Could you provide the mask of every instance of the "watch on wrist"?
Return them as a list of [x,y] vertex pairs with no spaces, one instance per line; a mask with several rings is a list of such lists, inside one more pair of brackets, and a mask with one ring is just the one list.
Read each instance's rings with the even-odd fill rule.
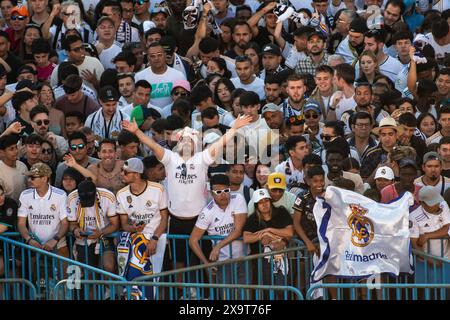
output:
[[155,235],[154,235],[150,238],[153,240],[158,241],[159,239],[159,237]]

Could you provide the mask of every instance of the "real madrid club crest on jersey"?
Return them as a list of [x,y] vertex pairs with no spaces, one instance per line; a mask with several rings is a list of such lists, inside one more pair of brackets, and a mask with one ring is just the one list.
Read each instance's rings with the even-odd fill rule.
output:
[[350,204],[349,206],[352,212],[348,219],[348,224],[352,231],[351,238],[352,244],[358,247],[364,247],[370,244],[374,237],[374,228],[373,224],[369,218],[365,216],[368,212],[368,209],[356,204]]

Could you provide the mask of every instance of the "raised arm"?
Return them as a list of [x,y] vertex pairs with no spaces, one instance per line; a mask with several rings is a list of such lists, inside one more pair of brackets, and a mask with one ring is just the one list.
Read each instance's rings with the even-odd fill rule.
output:
[[263,8],[257,12],[247,21],[251,29],[253,36],[253,37],[257,37],[259,33],[258,24],[259,21],[264,15],[272,10],[276,7],[277,3],[278,2],[270,2]]
[[70,167],[76,170],[82,174],[85,178],[91,178],[95,185],[97,182],[97,176],[91,171],[78,164],[74,158],[71,154],[67,154],[63,159],[65,164],[69,167]]
[[407,79],[407,84],[408,90],[412,93],[415,98],[417,98],[416,88],[417,78],[417,65],[415,61],[414,62],[414,57],[415,49],[413,45],[412,47],[411,45],[409,54],[410,56],[410,65],[408,74]]
[[186,58],[191,59],[191,61],[193,56],[198,56],[199,52],[199,44],[202,39],[206,37],[207,30],[207,26],[208,14],[211,8],[209,3],[206,3],[203,8],[203,12],[195,34],[194,44],[190,47],[186,54]]
[[139,128],[137,124],[135,119],[133,119],[133,122],[125,121],[127,120],[122,121],[122,128],[136,135],[141,142],[150,148],[158,160],[161,161],[164,156],[165,152],[165,149],[157,143],[151,138],[144,134]]
[[44,40],[45,39],[50,39],[51,35],[49,29],[51,28],[54,18],[58,16],[60,12],[61,6],[59,3],[55,3],[52,8],[52,10],[48,18],[43,24],[41,28]]
[[282,36],[283,22],[279,21],[277,24],[273,35],[276,43],[278,44],[281,50],[284,50],[286,43],[285,39]]
[[235,121],[234,126],[225,133],[227,134],[224,135],[209,148],[209,150],[211,157],[216,158],[220,153],[222,151],[224,146],[233,138],[236,133],[240,128],[245,126],[251,122],[251,116],[241,116],[243,117],[238,117]]

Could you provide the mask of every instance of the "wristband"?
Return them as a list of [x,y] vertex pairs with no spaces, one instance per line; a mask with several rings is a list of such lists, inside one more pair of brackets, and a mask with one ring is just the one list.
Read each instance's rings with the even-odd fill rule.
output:
[[34,239],[31,237],[30,238],[29,237],[27,241],[26,239],[26,244],[29,245],[30,241]]
[[158,241],[159,239],[159,237],[155,235],[154,235],[150,238],[153,240]]

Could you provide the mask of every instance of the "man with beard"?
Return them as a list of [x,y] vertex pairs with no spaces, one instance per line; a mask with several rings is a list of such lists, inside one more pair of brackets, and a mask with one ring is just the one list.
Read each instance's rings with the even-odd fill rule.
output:
[[263,67],[264,68],[260,73],[259,77],[264,80],[267,76],[274,75],[284,69],[281,66],[282,59],[281,50],[277,45],[273,44],[267,44],[263,49],[261,55]]
[[355,11],[347,9],[343,9],[340,13],[336,22],[336,26],[335,31],[330,37],[327,51],[329,54],[333,54],[337,48],[344,38],[348,36],[350,25],[353,20],[358,17]]
[[118,102],[118,109],[121,110],[127,106],[133,103],[133,94],[135,90],[135,83],[134,78],[132,73],[124,73],[126,74],[121,74],[117,76],[118,82],[118,88],[121,96]]
[[362,18],[355,18],[350,24],[350,28],[347,36],[339,45],[335,53],[342,56],[345,60],[345,63],[352,64],[356,58],[357,60],[364,49],[364,35],[368,29],[366,21]]
[[230,79],[235,87],[236,88],[241,88],[247,91],[252,91],[258,94],[260,100],[264,99],[264,81],[254,75],[252,63],[251,59],[247,56],[238,56],[236,59],[236,71],[239,77]]
[[266,98],[265,100],[261,101],[261,105],[264,105],[268,103],[273,103],[279,106],[282,102],[281,93],[281,87],[282,87],[280,78],[276,75],[272,75],[274,76],[269,76],[264,79],[264,90]]
[[299,61],[295,69],[296,73],[301,74],[310,74],[315,75],[316,69],[318,67],[327,64],[328,59],[328,55],[325,50],[326,41],[326,37],[320,32],[314,32],[309,35],[307,45],[308,57]]
[[367,82],[356,82],[355,87],[355,91],[354,100],[356,104],[355,110],[351,109],[344,112],[340,120],[344,122],[345,126],[345,133],[350,135],[351,131],[350,121],[351,123],[351,117],[357,112],[366,112],[370,114],[372,118],[374,123],[378,123],[384,118],[390,116],[387,112],[380,107],[376,107],[376,108],[371,105],[372,97],[372,89],[371,85]]
[[285,119],[295,116],[303,115],[303,107],[305,103],[306,82],[307,82],[305,75],[291,74],[287,79],[287,86],[286,93],[288,94],[288,98],[283,102],[282,107],[283,114]]
[[422,187],[425,186],[431,186],[439,192],[442,197],[445,192],[450,186],[450,179],[442,175],[442,159],[437,152],[429,152],[424,155],[422,169],[425,174],[418,178],[413,182],[417,185]]
[[235,24],[233,30],[232,37],[235,44],[233,48],[229,51],[224,54],[229,57],[234,59],[238,56],[242,56],[247,45],[251,41],[252,37],[252,33],[251,28],[247,22],[240,21]]
[[[402,63],[396,59],[384,53],[385,39],[386,36],[384,30],[373,29],[365,33],[364,40],[364,50],[371,51],[376,55],[380,72],[382,74],[390,78],[394,83],[401,72],[403,68]],[[357,63],[355,67],[356,71],[356,74],[359,74],[359,63]]]

